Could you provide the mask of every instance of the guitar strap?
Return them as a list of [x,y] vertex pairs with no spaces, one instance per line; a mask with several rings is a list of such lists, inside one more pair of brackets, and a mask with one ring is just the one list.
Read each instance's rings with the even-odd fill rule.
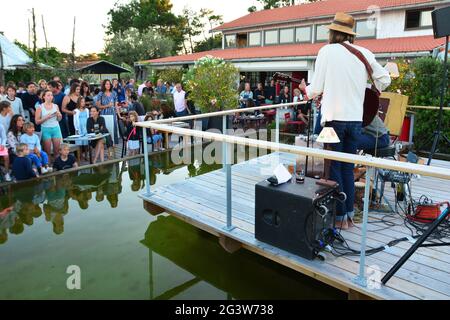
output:
[[376,88],[375,83],[372,76],[373,72],[373,70],[368,61],[361,51],[360,51],[354,47],[346,43],[340,43],[340,44],[353,54],[364,64],[370,79],[373,85],[373,87],[378,93],[380,96],[380,93],[378,89]]

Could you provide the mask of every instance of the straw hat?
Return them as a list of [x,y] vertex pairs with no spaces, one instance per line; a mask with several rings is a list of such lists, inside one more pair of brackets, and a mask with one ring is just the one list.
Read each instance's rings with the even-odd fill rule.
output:
[[353,30],[355,25],[355,21],[353,17],[352,16],[342,12],[337,12],[334,18],[334,19],[333,23],[326,27],[329,29],[333,30],[352,35],[356,35],[356,34]]

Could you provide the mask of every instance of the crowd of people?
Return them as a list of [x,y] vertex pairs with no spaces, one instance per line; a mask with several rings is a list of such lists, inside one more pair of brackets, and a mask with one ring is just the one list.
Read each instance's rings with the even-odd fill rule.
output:
[[[279,94],[277,95],[276,81],[272,79],[269,84],[265,88],[262,82],[259,82],[254,90],[251,89],[251,84],[247,82],[241,84],[241,88],[239,96],[239,100],[240,108],[248,108],[268,105],[279,104],[294,103],[304,101],[304,99],[306,92],[300,89],[300,84],[297,88],[293,88],[293,92],[292,96],[290,86],[287,85],[281,86]],[[306,129],[309,117],[308,115],[308,111],[305,105],[299,105],[292,108],[295,119],[304,123]],[[316,105],[320,112],[320,103],[317,101]]]
[[[152,96],[172,94],[174,99],[174,116],[183,116],[189,113],[186,94],[180,83],[164,83],[160,78],[155,85],[150,81],[146,81],[137,87],[134,78],[126,82],[118,79],[104,80],[99,87],[93,87],[88,82],[77,79],[69,79],[65,85],[57,75],[49,81],[43,79],[36,82],[21,83],[8,82],[6,86],[0,86],[0,154],[3,164],[2,176],[5,181],[28,179],[51,171],[60,167],[61,157],[66,151],[68,146],[61,143],[68,137],[85,136],[89,134],[101,134],[105,137],[89,142],[94,151],[93,163],[105,160],[105,147],[109,158],[114,158],[114,147],[118,145],[121,138],[127,141],[128,155],[135,155],[139,153],[143,130],[134,126],[137,121],[157,119],[162,116],[161,110],[148,113],[138,99],[144,95]],[[154,130],[148,130],[148,143],[153,144],[156,150],[162,150],[162,135]],[[87,159],[88,143],[86,139],[75,142],[80,146],[84,159]],[[113,124],[108,126],[107,117]],[[79,165],[75,161],[71,167]],[[67,163],[67,155],[63,160]],[[62,166],[68,168],[68,163]]]

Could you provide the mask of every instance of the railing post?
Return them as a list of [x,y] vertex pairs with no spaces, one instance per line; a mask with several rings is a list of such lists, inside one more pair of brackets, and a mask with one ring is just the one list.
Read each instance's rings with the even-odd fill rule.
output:
[[279,132],[280,128],[278,127],[280,127],[279,118],[279,108],[276,108],[276,133],[275,142],[278,143],[279,143]]
[[[223,165],[225,170],[226,180],[226,225],[225,230],[230,231],[234,229],[232,225],[232,183],[231,166],[233,155],[231,148],[231,144],[223,141]],[[223,134],[226,135],[227,127],[227,116],[223,116]]]
[[144,154],[144,159],[146,186],[146,190],[144,194],[142,195],[147,196],[147,197],[151,195],[150,178],[150,172],[148,156],[148,152],[147,135],[147,129],[144,127],[142,127],[143,133]]
[[[222,159],[223,171],[226,172],[226,161],[227,163],[226,156],[226,151],[227,145],[224,141],[222,144]],[[225,115],[223,116],[222,117],[222,134],[225,135],[226,135],[227,127],[227,116]]]
[[356,283],[364,287],[368,286],[367,285],[367,281],[365,273],[366,250],[366,246],[367,230],[369,208],[370,194],[370,189],[371,181],[374,171],[374,167],[367,167],[365,188],[364,201],[363,215],[362,236],[361,241],[359,274],[355,279]]

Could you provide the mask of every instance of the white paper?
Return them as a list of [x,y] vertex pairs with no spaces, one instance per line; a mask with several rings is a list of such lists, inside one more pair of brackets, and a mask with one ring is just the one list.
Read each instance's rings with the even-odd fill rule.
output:
[[279,184],[284,183],[290,180],[291,180],[292,176],[290,173],[283,164],[279,164],[275,169],[274,171],[274,175],[275,175],[277,179]]

